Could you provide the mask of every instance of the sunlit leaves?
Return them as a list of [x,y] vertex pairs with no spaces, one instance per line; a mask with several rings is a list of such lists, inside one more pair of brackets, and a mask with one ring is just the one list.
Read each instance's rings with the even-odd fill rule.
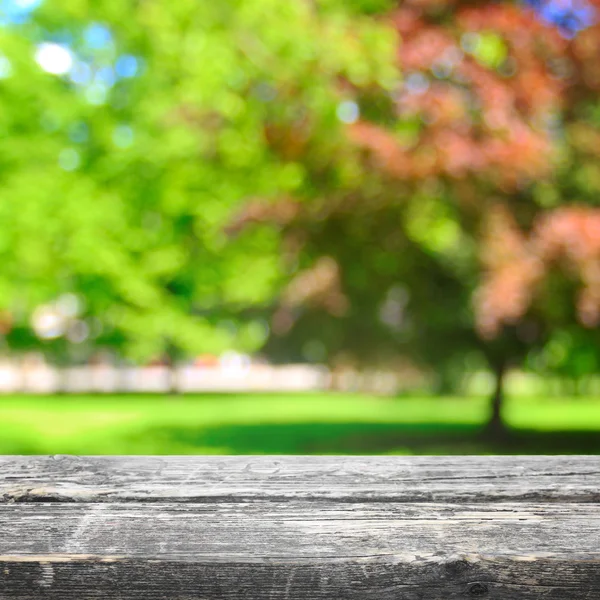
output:
[[[273,228],[229,240],[223,230],[235,210],[250,197],[274,198],[290,192],[306,198],[323,193],[313,178],[314,170],[346,170],[342,160],[335,167],[335,150],[343,157],[346,138],[336,111],[342,97],[340,78],[351,77],[363,82],[392,81],[398,76],[391,59],[396,44],[386,27],[359,14],[349,14],[343,2],[317,8],[304,1],[259,0],[225,3],[196,1],[127,3],[93,2],[86,0],[48,0],[16,27],[1,30],[0,83],[3,95],[0,127],[7,142],[0,147],[0,209],[3,217],[1,305],[15,312],[15,330],[29,327],[29,315],[42,303],[51,303],[65,291],[85,298],[87,326],[96,344],[117,344],[126,355],[139,360],[173,349],[187,353],[221,350],[237,346],[249,351],[265,340],[264,325],[240,322],[240,310],[270,302],[281,274],[279,239]],[[218,324],[221,311],[235,324],[224,328]],[[92,318],[102,324],[92,328]]]

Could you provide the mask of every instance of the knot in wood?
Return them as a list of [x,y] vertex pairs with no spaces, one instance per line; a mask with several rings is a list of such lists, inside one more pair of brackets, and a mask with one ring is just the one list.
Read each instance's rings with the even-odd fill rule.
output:
[[478,583],[473,583],[469,585],[468,590],[469,595],[474,596],[480,596],[484,595],[488,593],[488,586],[482,583],[476,582]]
[[452,560],[445,564],[446,571],[450,576],[454,577],[458,577],[465,574],[470,568],[468,561],[464,560]]

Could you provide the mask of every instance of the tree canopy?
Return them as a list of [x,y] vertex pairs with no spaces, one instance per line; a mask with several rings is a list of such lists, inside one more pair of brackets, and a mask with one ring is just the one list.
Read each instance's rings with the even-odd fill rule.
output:
[[[592,373],[598,368],[597,327],[600,314],[597,151],[600,28],[597,17],[598,3],[576,4],[547,2],[523,3],[408,1],[390,8],[385,17],[398,33],[397,65],[403,72],[403,84],[396,89],[346,84],[356,104],[356,120],[348,124],[348,141],[363,150],[364,173],[353,188],[321,199],[318,210],[283,198],[281,207],[253,205],[240,220],[284,223],[284,234],[308,264],[282,297],[290,339],[297,335],[301,344],[322,326],[308,327],[308,321],[323,319],[309,310],[299,311],[289,297],[295,293],[309,307],[318,304],[338,318],[337,337],[332,335],[331,349],[351,351],[358,359],[377,358],[383,350],[407,353],[444,374],[470,368],[480,355],[501,377],[510,363],[547,368],[558,367],[556,346],[563,346],[559,354],[585,356],[586,360],[566,360],[559,367]],[[324,283],[323,256],[329,256],[329,287]],[[318,282],[311,296],[307,291],[310,271]]]
[[261,322],[236,323],[236,314],[242,307],[268,302],[275,290],[279,275],[276,232],[263,230],[228,243],[222,230],[233,209],[251,197],[271,198],[291,193],[308,199],[318,192],[295,157],[300,145],[331,187],[343,173],[330,156],[345,153],[339,113],[344,111],[344,94],[337,84],[339,77],[392,86],[398,74],[388,58],[395,44],[393,33],[360,14],[343,10],[343,2],[323,2],[318,9],[307,2],[282,3],[269,0],[219,3],[177,2],[120,3],[50,0],[29,13],[12,14],[9,25],[0,31],[3,145],[0,149],[0,203],[2,226],[0,298],[13,345],[36,344],[30,322],[46,340],[78,339],[88,329],[96,344],[113,343],[132,358],[146,358],[171,348],[186,352],[219,351],[230,346],[253,349],[264,340],[265,328]]
[[0,302],[3,333],[11,347],[40,347],[83,354],[105,344],[138,361],[166,352],[173,356],[237,347],[252,350],[263,346],[275,358],[334,362],[339,359],[381,363],[403,355],[440,374],[441,388],[451,388],[460,372],[486,362],[501,377],[508,364],[583,374],[599,367],[597,328],[600,318],[600,226],[598,214],[600,130],[600,2],[423,0],[294,1],[257,0],[114,3],[85,0],[47,0],[43,3],[6,1],[0,38],[0,88],[2,95],[0,161]]

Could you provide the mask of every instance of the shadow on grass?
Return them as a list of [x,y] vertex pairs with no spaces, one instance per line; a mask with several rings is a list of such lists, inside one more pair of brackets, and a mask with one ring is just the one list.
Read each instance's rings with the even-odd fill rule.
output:
[[305,423],[273,424],[242,424],[200,429],[196,427],[156,427],[141,431],[127,438],[127,443],[135,446],[137,441],[152,441],[152,446],[162,454],[205,452],[208,448],[220,453],[237,454],[478,454],[600,454],[600,432],[582,431],[548,431],[513,429],[502,439],[493,439],[483,433],[481,427],[473,425],[426,423],[422,424],[339,423]]

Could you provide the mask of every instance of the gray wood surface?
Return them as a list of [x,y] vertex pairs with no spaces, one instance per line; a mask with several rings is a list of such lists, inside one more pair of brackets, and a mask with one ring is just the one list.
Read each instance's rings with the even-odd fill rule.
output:
[[19,501],[51,500],[94,502],[154,501],[193,502],[211,499],[260,500],[293,499],[336,499],[346,501],[427,501],[472,502],[496,500],[535,501],[600,502],[600,458],[595,456],[520,457],[514,456],[437,457],[265,456],[227,456],[223,457],[163,456],[142,457],[0,456],[0,499]]
[[17,599],[271,600],[438,600],[471,598],[496,599],[600,600],[600,458],[594,457],[7,457],[0,457],[0,600]]

